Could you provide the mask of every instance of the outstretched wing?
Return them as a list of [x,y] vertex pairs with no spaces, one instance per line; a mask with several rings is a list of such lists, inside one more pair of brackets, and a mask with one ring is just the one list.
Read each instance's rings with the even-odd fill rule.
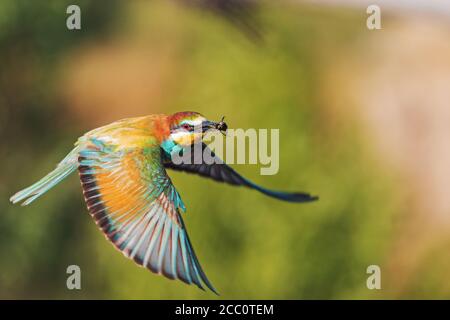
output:
[[199,264],[187,234],[185,226],[179,211],[185,210],[181,199],[166,173],[161,163],[159,147],[150,147],[145,149],[133,148],[118,151],[104,145],[97,140],[79,153],[79,172],[85,199],[91,215],[109,240],[126,256],[155,273],[162,274],[171,279],[179,279],[188,284],[194,283],[203,290],[202,283],[216,293]]
[[[245,186],[258,191],[268,196],[282,200],[292,202],[310,202],[318,199],[318,196],[312,196],[307,193],[303,193],[299,192],[293,193],[271,190],[258,185],[243,177],[232,168],[226,164],[218,157],[202,142],[201,153],[195,152],[195,146],[191,147],[191,149],[187,151],[190,156],[184,157],[190,161],[184,161],[179,164],[174,163],[169,157],[164,157],[164,167],[175,170],[198,174],[205,177],[210,178],[216,181],[238,186]],[[210,156],[207,162],[203,156],[206,154]]]

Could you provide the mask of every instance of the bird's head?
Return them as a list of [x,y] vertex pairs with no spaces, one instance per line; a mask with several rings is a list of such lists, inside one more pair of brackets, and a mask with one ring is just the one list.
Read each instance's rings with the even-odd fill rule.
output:
[[168,143],[173,143],[182,147],[187,147],[200,141],[209,130],[218,130],[224,133],[227,129],[227,126],[223,119],[219,122],[210,121],[200,114],[196,112],[178,112],[168,117],[168,121],[170,129],[169,135],[165,142]]

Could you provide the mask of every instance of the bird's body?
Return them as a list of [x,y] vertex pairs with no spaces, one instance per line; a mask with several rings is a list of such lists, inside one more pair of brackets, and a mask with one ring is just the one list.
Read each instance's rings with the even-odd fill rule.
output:
[[225,122],[215,123],[207,120],[196,112],[181,112],[171,115],[152,115],[143,117],[124,119],[90,131],[78,139],[73,150],[59,163],[55,170],[31,186],[15,194],[10,200],[14,203],[23,201],[23,205],[29,204],[73,172],[78,170],[86,203],[91,215],[109,240],[128,257],[156,273],[162,274],[171,279],[179,279],[189,284],[193,283],[202,289],[204,285],[216,292],[200,266],[189,239],[181,215],[185,210],[185,205],[166,172],[166,168],[200,174],[222,182],[250,187],[275,198],[295,202],[304,202],[317,199],[303,193],[287,193],[265,189],[245,179],[224,163],[219,161],[213,164],[175,164],[172,160],[173,154],[190,148],[201,141],[204,133],[209,130],[226,128]]

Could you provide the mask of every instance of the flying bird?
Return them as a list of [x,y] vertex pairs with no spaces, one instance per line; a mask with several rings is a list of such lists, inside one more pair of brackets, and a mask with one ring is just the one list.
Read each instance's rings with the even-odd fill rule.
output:
[[[271,197],[292,202],[309,202],[318,198],[305,193],[289,193],[270,190],[260,186],[243,177],[214,154],[202,141],[203,136],[210,130],[227,131],[227,125],[223,120],[216,122],[210,121],[197,112],[179,112],[171,115],[152,115],[141,117],[124,119],[88,132],[78,139],[72,151],[59,163],[55,169],[33,185],[18,192],[10,198],[10,202],[28,205],[72,173],[78,171],[86,204],[91,215],[98,226],[117,249],[140,265],[171,279],[178,279],[188,284],[194,284],[203,289],[204,285],[217,294],[200,265],[189,238],[181,214],[186,210],[183,202],[166,171],[170,169],[196,174],[233,185],[251,188]],[[173,158],[175,154],[182,154],[199,145],[203,151],[209,151],[215,161],[185,161],[180,163]],[[191,152],[192,158],[197,153]]]

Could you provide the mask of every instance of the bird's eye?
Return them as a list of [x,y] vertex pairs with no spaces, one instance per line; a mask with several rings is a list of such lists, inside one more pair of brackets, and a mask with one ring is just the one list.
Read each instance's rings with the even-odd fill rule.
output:
[[184,124],[183,123],[182,128],[186,130],[190,130],[191,126],[188,124]]

